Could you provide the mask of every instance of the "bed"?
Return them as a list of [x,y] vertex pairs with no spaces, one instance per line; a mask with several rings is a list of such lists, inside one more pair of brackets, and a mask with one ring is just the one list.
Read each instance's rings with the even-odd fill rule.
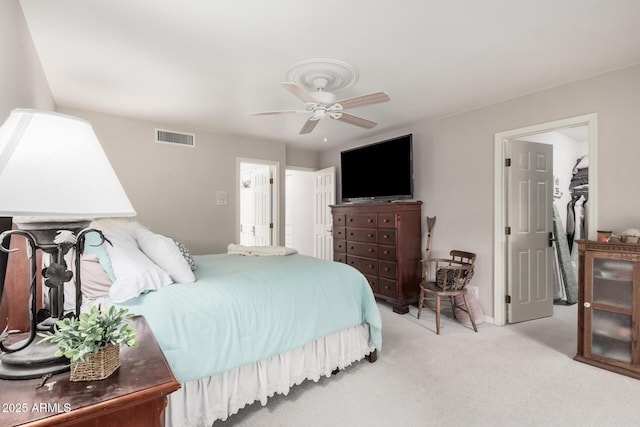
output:
[[[95,271],[82,265],[83,308],[98,304],[120,306],[145,317],[182,388],[169,396],[166,418],[167,426],[210,426],[217,420],[224,420],[248,404],[258,401],[263,405],[276,393],[287,394],[291,387],[306,380],[315,381],[366,357],[374,362],[381,345],[381,319],[371,288],[363,275],[349,265],[308,257],[284,248],[274,247],[270,253],[243,253],[241,246],[229,247],[228,253],[192,256],[177,242],[139,226],[116,227],[112,225],[96,224],[113,244],[101,248],[87,243],[85,253],[89,260],[100,263],[100,272],[112,279],[109,285],[110,294],[102,297],[96,292]],[[134,273],[126,270],[140,265],[138,250],[148,256],[146,268]],[[149,260],[171,277],[170,284],[165,276],[149,264]],[[177,256],[183,256],[179,269],[175,269]]]

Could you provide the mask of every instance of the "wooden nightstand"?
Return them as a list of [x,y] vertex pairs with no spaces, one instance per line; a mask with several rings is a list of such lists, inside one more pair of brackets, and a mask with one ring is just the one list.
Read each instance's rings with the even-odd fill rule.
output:
[[164,410],[166,406],[166,396],[180,388],[152,332],[143,317],[137,316],[132,319],[132,325],[136,330],[136,338],[139,344],[137,348],[124,347],[121,351],[121,367],[110,377],[101,381],[73,382],[69,381],[69,372],[55,375],[48,380],[44,387],[35,389],[42,379],[22,380],[0,380],[0,426],[24,425],[33,426],[90,426],[147,427],[164,425]]

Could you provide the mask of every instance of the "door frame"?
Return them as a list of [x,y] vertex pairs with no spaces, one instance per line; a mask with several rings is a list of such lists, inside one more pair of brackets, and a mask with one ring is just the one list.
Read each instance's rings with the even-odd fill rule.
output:
[[589,127],[589,203],[587,207],[587,215],[589,219],[587,236],[592,238],[596,235],[597,225],[597,194],[597,112],[584,115],[530,126],[496,133],[494,140],[494,266],[494,289],[493,316],[494,324],[501,326],[506,325],[507,315],[507,309],[505,299],[508,290],[506,281],[507,277],[505,270],[506,266],[507,246],[505,233],[506,221],[506,194],[504,190],[506,177],[505,164],[505,141],[533,134],[551,131],[562,128],[580,126],[585,125]]
[[236,236],[237,242],[240,242],[241,212],[241,164],[245,163],[262,165],[270,167],[274,183],[271,188],[272,192],[272,198],[271,202],[273,227],[272,234],[272,245],[279,246],[280,214],[280,198],[279,194],[280,182],[280,173],[279,171],[280,163],[276,161],[265,160],[261,159],[236,157],[236,177],[235,181],[237,206],[236,207]]

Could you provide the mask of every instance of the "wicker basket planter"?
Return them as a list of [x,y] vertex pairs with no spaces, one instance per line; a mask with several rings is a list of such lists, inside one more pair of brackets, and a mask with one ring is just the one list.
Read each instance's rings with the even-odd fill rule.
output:
[[70,381],[88,381],[105,379],[115,372],[120,366],[120,348],[119,344],[111,344],[101,347],[97,354],[90,354],[86,362],[81,361],[71,366]]

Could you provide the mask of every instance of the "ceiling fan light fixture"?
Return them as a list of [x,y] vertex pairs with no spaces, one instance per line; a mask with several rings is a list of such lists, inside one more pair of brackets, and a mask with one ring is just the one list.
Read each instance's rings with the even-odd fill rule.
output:
[[322,108],[319,108],[313,111],[313,117],[315,120],[319,120],[324,119],[327,115],[327,110]]
[[317,92],[312,92],[311,95],[319,104],[323,104],[328,106],[334,103],[336,98],[336,97],[333,93],[322,91],[315,91]]

